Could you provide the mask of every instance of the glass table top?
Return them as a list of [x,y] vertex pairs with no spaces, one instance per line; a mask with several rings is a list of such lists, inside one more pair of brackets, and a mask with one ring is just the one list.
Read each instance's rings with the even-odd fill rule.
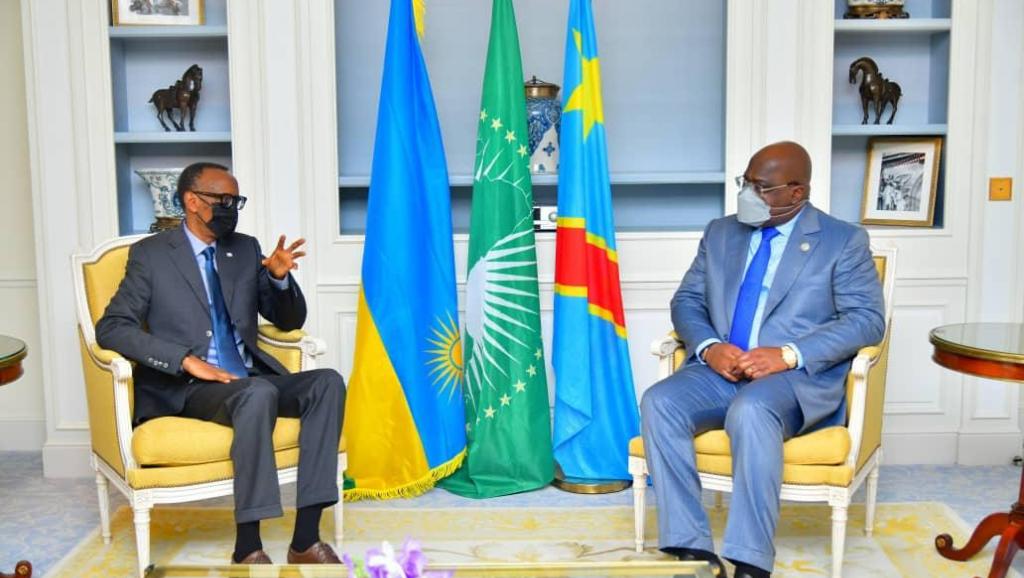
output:
[[1024,363],[1024,324],[1006,323],[968,323],[942,326],[931,330],[930,340],[937,348],[960,354],[978,358],[1011,363]]
[[0,335],[0,367],[20,361],[25,356],[26,350],[26,345],[22,340],[4,335]]
[[[687,578],[714,578],[710,568],[706,562],[660,561],[634,561],[630,562],[602,562],[460,564],[428,566],[427,572],[453,572],[455,578]],[[265,565],[237,566],[225,565],[221,566],[155,566],[146,574],[147,578],[186,578],[207,577],[230,578],[252,577],[267,578],[348,578],[347,570],[344,566],[286,565]]]

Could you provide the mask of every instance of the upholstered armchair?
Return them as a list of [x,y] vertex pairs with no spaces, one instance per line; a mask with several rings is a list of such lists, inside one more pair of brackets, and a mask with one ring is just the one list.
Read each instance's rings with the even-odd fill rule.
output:
[[[230,495],[233,491],[233,468],[228,454],[234,434],[230,428],[213,423],[188,418],[164,417],[150,420],[133,429],[132,363],[114,351],[104,350],[97,345],[94,328],[124,276],[129,247],[144,236],[121,237],[104,243],[88,254],[79,254],[72,257],[81,353],[87,398],[92,449],[91,462],[95,470],[103,540],[107,543],[111,540],[108,481],[126,496],[133,509],[140,578],[150,563],[150,511],[155,505],[188,502]],[[274,357],[292,372],[316,368],[316,358],[325,352],[325,343],[300,331],[282,332],[267,324],[259,328],[259,347]],[[297,476],[299,420],[295,418],[278,418],[273,436],[279,483],[295,482]],[[340,500],[334,508],[335,543],[340,545],[342,538],[342,504]],[[343,440],[339,440],[337,483],[341,491],[346,463]]]
[[[847,402],[848,412],[846,425],[821,429],[787,440],[785,446],[781,499],[802,502],[825,502],[832,508],[832,578],[841,578],[848,508],[854,493],[867,481],[865,532],[870,537],[873,527],[879,467],[882,459],[881,435],[895,270],[896,249],[874,249],[874,261],[882,283],[885,301],[886,333],[880,345],[862,348],[854,359],[847,381]],[[712,430],[694,438],[697,468],[703,489],[716,492],[716,505],[721,506],[721,492],[732,492],[730,442],[725,430]],[[635,547],[638,552],[644,549],[645,496],[648,473],[642,436],[630,441],[628,466],[633,478],[635,529]],[[659,358],[659,379],[665,378],[677,369],[686,357],[681,343],[672,335],[652,343],[652,353]]]

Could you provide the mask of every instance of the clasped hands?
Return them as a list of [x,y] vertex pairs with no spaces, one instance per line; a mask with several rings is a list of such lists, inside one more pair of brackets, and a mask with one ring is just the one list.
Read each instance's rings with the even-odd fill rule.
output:
[[741,379],[756,380],[789,369],[782,356],[781,348],[775,347],[759,347],[746,352],[733,344],[721,342],[710,345],[707,349],[704,360],[707,365],[728,381],[735,383]]

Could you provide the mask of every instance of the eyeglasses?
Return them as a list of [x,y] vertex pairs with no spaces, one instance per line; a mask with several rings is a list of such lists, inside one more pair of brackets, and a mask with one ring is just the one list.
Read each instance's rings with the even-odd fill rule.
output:
[[[226,208],[239,210],[243,209],[247,201],[247,197],[225,193],[217,193],[192,190],[191,192],[197,195],[211,197],[217,199],[217,203]],[[201,200],[211,207],[213,204],[202,199]]]
[[801,183],[793,181],[780,185],[765,187],[754,182],[748,181],[743,175],[735,177],[734,181],[739,188],[742,188],[749,184],[759,196],[763,196],[764,194],[783,188],[798,185]]

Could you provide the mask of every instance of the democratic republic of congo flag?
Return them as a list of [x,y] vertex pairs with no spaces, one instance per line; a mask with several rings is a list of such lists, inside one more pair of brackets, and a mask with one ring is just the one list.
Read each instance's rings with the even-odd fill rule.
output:
[[349,387],[344,427],[348,456],[347,475],[355,484],[344,492],[347,499],[407,497],[425,491],[459,467],[465,455],[466,438],[462,388],[463,376],[460,331],[458,324],[449,185],[440,129],[413,13],[413,0],[392,0],[386,47],[370,188],[356,333],[355,359]]
[[597,42],[590,0],[571,0],[566,47],[559,178],[554,311],[553,364],[555,375],[554,456],[566,477],[588,479],[630,479],[627,469],[628,441],[639,432],[639,420],[628,352],[610,190]]

